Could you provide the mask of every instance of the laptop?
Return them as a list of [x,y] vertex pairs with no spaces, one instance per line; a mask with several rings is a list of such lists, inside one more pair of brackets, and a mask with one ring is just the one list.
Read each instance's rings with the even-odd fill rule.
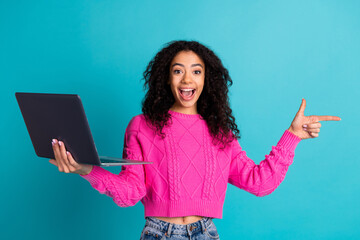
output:
[[55,159],[51,143],[54,138],[64,142],[66,148],[72,155],[77,163],[88,164],[102,166],[115,166],[141,164],[150,164],[153,162],[148,162],[103,156],[99,156],[94,142],[83,106],[80,97],[76,94],[60,94],[32,93],[16,92],[15,95],[32,142],[36,155],[40,157]]

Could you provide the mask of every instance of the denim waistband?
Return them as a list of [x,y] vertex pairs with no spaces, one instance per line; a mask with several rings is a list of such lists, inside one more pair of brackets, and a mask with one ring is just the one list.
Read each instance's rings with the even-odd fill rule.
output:
[[181,235],[192,235],[200,231],[203,233],[207,227],[208,228],[212,223],[212,219],[208,217],[205,217],[198,221],[187,225],[175,224],[163,221],[154,217],[146,217],[147,222],[146,220],[145,226],[149,226],[153,228],[157,229],[163,232],[168,236],[170,236],[174,234]]

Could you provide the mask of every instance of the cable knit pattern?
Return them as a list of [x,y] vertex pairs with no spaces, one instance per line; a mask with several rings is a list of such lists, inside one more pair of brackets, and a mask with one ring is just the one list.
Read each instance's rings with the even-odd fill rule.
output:
[[214,183],[214,176],[213,178],[215,171],[215,159],[212,151],[211,151],[209,139],[207,138],[205,128],[203,133],[204,141],[203,140],[204,147],[204,155],[210,157],[205,158],[206,173],[204,181],[204,188],[203,195],[204,199],[210,200],[211,198],[211,190],[213,189]]
[[166,146],[169,147],[167,153],[169,157],[169,165],[168,170],[169,182],[170,196],[170,200],[177,200],[180,198],[179,183],[178,171],[179,169],[179,162],[177,159],[176,154],[176,150],[174,140],[172,133],[170,128],[168,132],[168,136],[166,139]]
[[218,145],[214,145],[207,125],[200,115],[190,115],[170,111],[172,123],[164,127],[165,138],[155,134],[153,130],[146,121],[143,115],[135,116],[130,122],[125,133],[123,158],[153,162],[153,164],[139,165],[127,165],[122,167],[122,171],[117,175],[97,166],[87,175],[82,175],[96,190],[113,198],[115,203],[122,207],[131,206],[141,200],[144,206],[145,216],[179,217],[183,216],[196,215],[218,218],[222,218],[222,210],[228,182],[257,196],[265,196],[274,191],[284,179],[288,168],[293,162],[295,148],[301,140],[286,129],[279,141],[258,165],[248,157],[237,140],[233,140],[226,148],[222,149]]

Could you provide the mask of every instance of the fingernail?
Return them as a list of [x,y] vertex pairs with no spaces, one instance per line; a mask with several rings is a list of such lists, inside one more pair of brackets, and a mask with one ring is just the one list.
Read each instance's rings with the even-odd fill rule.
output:
[[308,125],[303,125],[304,128],[308,127],[306,126]]
[[71,155],[70,154],[67,150],[66,154],[67,152],[67,155]]
[[59,146],[62,146],[62,142],[60,141],[58,142]]
[[56,143],[56,139],[52,139],[52,143],[55,144]]

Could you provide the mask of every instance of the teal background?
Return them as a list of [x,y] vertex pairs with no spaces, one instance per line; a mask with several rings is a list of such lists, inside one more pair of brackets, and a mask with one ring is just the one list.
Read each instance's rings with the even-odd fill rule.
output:
[[[1,136],[0,141],[2,164],[0,168],[1,185],[0,216],[1,239],[139,239],[144,223],[142,204],[127,208],[120,208],[109,197],[100,194],[78,175],[61,173],[45,159],[36,156],[14,95],[15,91],[61,93],[76,93],[81,96],[99,152],[103,155],[121,156],[125,129],[130,119],[141,112],[141,101],[144,96],[142,74],[151,58],[169,41],[181,39],[200,41],[214,50],[223,61],[234,81],[230,91],[231,105],[242,136],[240,143],[250,158],[259,163],[277,142],[299,109],[302,96],[307,100],[305,115],[334,115],[342,118],[341,122],[322,122],[320,137],[301,141],[295,152],[295,157],[284,181],[270,196],[258,198],[229,184],[224,206],[223,219],[215,219],[221,239],[319,239],[360,239],[360,212],[359,203],[360,183],[358,144],[359,129],[360,31],[360,2],[339,0],[271,1],[119,1],[110,0],[94,1],[76,0],[66,1],[0,1],[0,68]],[[115,167],[107,169],[117,174],[121,168]]]

